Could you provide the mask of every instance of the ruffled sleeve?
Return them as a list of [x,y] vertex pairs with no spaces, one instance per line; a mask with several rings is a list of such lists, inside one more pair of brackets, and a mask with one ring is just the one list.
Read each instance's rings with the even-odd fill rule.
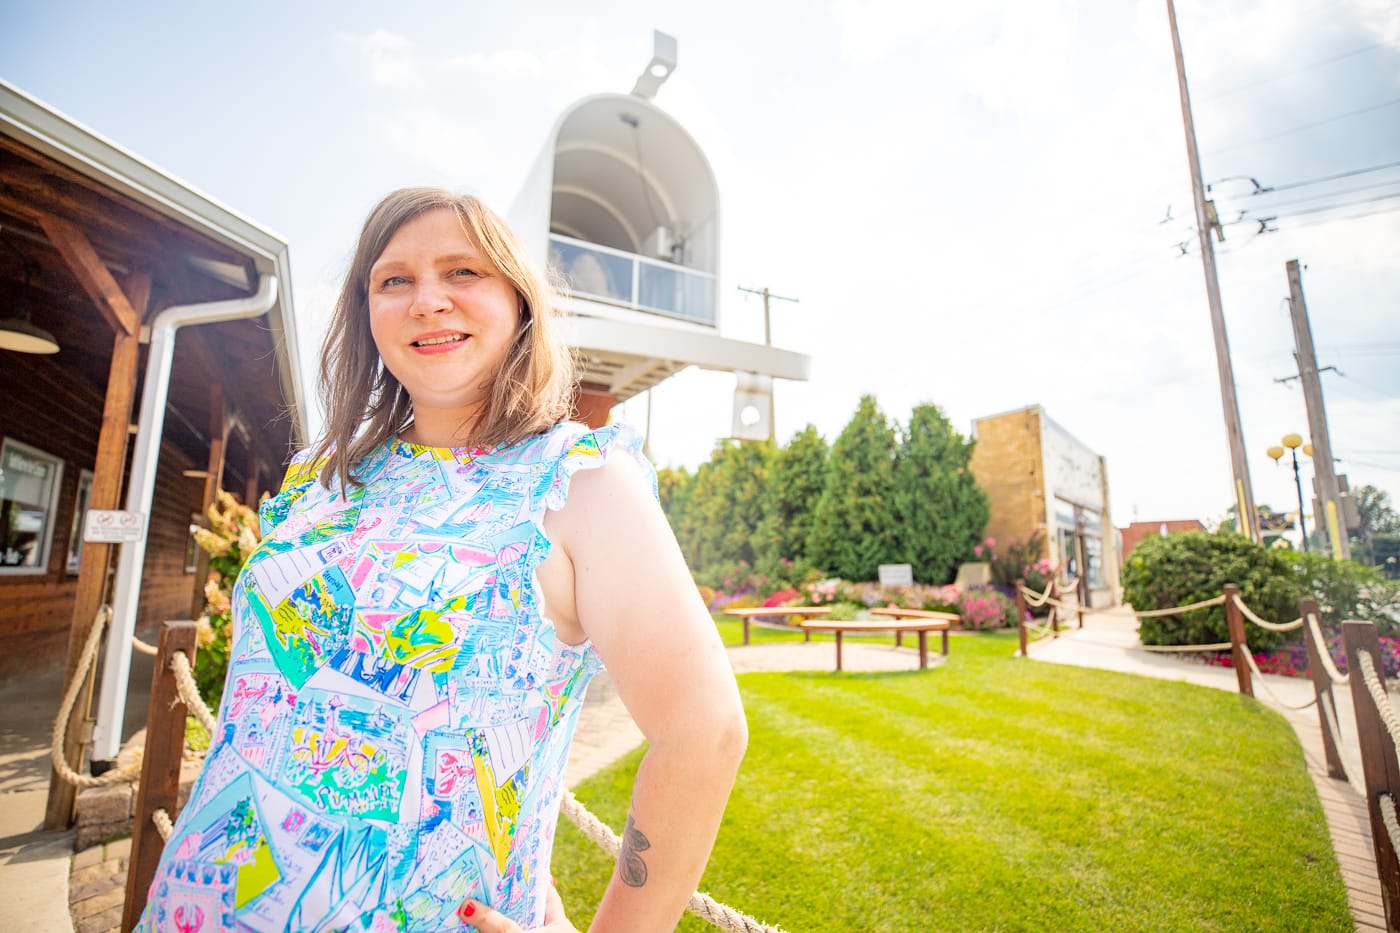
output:
[[320,470],[327,462],[324,458],[316,461],[311,461],[309,448],[296,453],[290,462],[278,493],[261,504],[259,512],[262,537],[266,537],[287,518],[294,506],[317,480]]
[[593,430],[581,424],[568,423],[555,428],[557,435],[554,439],[561,453],[555,461],[553,469],[542,478],[542,499],[546,509],[557,511],[565,505],[571,478],[579,471],[599,468],[612,456],[620,455],[631,459],[639,465],[653,498],[658,497],[655,469],[642,452],[642,438],[627,425],[615,424]]

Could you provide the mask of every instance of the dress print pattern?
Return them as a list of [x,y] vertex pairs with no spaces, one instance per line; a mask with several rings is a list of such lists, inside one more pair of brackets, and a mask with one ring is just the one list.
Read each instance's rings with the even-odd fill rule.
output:
[[211,931],[438,931],[464,928],[455,912],[466,896],[486,901],[527,928],[540,924],[566,759],[586,686],[602,665],[591,645],[566,646],[542,614],[533,572],[551,548],[542,527],[544,511],[563,507],[571,476],[621,450],[653,473],[634,434],[618,426],[593,431],[571,422],[495,451],[435,448],[390,441],[360,465],[361,487],[325,490],[316,479],[325,463],[295,457],[279,494],[262,505],[263,541],[247,561],[232,593],[233,642],[224,696],[206,764],[165,848],[138,930],[207,933]]

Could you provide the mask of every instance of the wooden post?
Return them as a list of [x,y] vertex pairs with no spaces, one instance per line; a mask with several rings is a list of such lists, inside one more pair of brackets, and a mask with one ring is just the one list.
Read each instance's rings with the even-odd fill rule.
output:
[[1310,674],[1314,687],[1329,777],[1346,780],[1347,775],[1336,744],[1339,738],[1332,730],[1337,721],[1335,715],[1335,702],[1332,679],[1322,661],[1322,654],[1327,651],[1326,645],[1314,637],[1314,628],[1307,621],[1310,615],[1320,615],[1317,601],[1310,598],[1300,601],[1300,612],[1304,622],[1303,630]]
[[[120,507],[140,347],[138,325],[127,331],[123,314],[106,308],[104,316],[117,322],[95,458],[89,509],[112,510]],[[78,663],[104,597],[113,545],[87,541],[82,549],[72,612],[64,680],[65,688],[79,673]],[[88,671],[85,684],[69,717],[63,755],[70,767],[81,772],[84,752],[86,723],[90,707],[95,673]],[[63,830],[73,823],[77,789],[54,774],[50,778],[44,825],[47,830]],[[134,315],[148,306],[152,282],[150,275],[137,272],[127,278],[128,308]],[[100,264],[101,275],[108,274]]]
[[[1059,625],[1059,605],[1052,604],[1050,607],[1050,619],[1053,635],[1052,637],[1057,638],[1060,630]],[[1051,591],[1051,599],[1057,604],[1063,595],[1058,579],[1055,579]]]
[[193,667],[197,644],[197,627],[194,621],[168,621],[162,628],[148,711],[146,740],[137,800],[121,930],[126,933],[134,928],[145,906],[147,897],[164,844],[152,819],[154,810],[163,809],[174,819],[176,812],[185,734],[186,704],[180,699],[170,661],[176,652],[184,653]]
[[1352,697],[1354,704],[1373,845],[1382,895],[1387,931],[1400,931],[1400,861],[1382,819],[1381,797],[1386,794],[1394,801],[1400,790],[1400,768],[1395,745],[1364,682],[1358,659],[1361,652],[1369,652],[1383,687],[1385,682],[1381,661],[1376,626],[1371,622],[1344,621],[1342,625]]
[[1018,577],[1015,582],[1015,601],[1018,623],[1020,650],[1020,654],[1023,658],[1028,656],[1026,617],[1028,613],[1024,592],[1025,580]]
[[1232,653],[1232,662],[1236,670],[1239,692],[1246,695],[1253,696],[1251,671],[1246,657],[1247,645],[1243,617],[1235,600],[1239,592],[1239,587],[1235,584],[1224,585],[1225,603],[1224,605]]

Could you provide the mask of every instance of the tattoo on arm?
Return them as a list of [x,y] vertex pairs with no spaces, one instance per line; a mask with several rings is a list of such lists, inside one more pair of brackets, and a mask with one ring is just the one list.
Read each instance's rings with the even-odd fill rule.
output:
[[651,844],[647,838],[635,825],[634,819],[629,813],[621,842],[618,866],[620,877],[625,884],[632,887],[642,887],[646,883],[648,872],[647,867],[640,853],[650,848]]

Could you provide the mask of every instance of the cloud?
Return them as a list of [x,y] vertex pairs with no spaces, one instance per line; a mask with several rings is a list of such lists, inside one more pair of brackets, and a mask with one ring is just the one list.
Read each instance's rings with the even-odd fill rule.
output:
[[441,62],[438,67],[444,72],[461,72],[504,80],[535,80],[545,77],[546,71],[539,58],[527,51],[519,49],[502,49],[487,54],[475,53],[466,56],[456,55]]
[[402,89],[418,89],[426,84],[425,72],[421,63],[415,55],[412,43],[404,36],[382,29],[378,29],[365,37],[344,33],[337,35],[341,40],[350,44],[359,50],[367,67],[370,80],[379,87]]

